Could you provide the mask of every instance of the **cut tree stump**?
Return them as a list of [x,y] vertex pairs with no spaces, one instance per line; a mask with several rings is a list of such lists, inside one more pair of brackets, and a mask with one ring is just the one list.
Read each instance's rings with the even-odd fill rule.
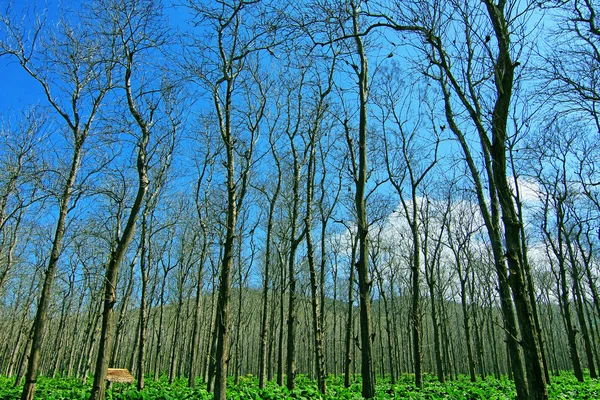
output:
[[107,373],[106,379],[109,384],[109,388],[112,383],[122,383],[131,384],[134,379],[133,375],[126,369],[112,368],[108,368]]

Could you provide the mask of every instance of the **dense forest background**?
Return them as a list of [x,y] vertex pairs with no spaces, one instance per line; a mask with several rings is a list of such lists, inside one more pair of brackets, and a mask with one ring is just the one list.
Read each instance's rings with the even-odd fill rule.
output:
[[162,375],[206,382],[217,398],[225,398],[226,377],[251,374],[294,389],[296,374],[309,374],[325,394],[327,374],[344,374],[346,386],[360,373],[363,397],[373,398],[376,376],[392,379],[409,372],[420,388],[424,373],[435,374],[441,383],[460,374],[476,377],[509,375],[515,381],[518,399],[545,399],[552,376],[569,369],[583,382],[585,369],[595,379],[600,367],[600,299],[599,295],[600,197],[600,4],[595,0],[534,1],[526,0],[336,1],[164,0],[83,0],[70,4],[3,4],[0,13],[0,60],[11,85],[23,86],[23,98],[3,100],[0,159],[0,373],[24,383],[23,399],[33,399],[38,375],[94,378],[92,399],[103,399],[107,367],[126,367],[136,376],[138,388]]

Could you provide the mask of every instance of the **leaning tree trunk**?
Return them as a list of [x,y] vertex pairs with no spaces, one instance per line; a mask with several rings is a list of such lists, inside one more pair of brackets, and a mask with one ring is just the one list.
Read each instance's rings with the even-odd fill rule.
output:
[[[108,367],[108,359],[112,351],[114,305],[116,302],[116,290],[118,270],[132,239],[137,218],[139,212],[148,187],[148,178],[145,169],[139,172],[139,182],[138,191],[132,209],[122,236],[119,240],[115,250],[111,254],[105,278],[104,299],[103,306],[101,335],[99,341],[98,355],[95,368],[94,379],[90,400],[104,400],[106,387],[105,381]],[[138,166],[145,165],[145,154],[138,156]]]
[[510,272],[509,281],[512,291],[517,316],[522,337],[521,343],[523,351],[530,399],[543,400],[548,399],[547,383],[545,377],[540,345],[540,338],[533,319],[532,307],[530,300],[525,269],[522,262],[523,254],[521,239],[521,223],[516,212],[511,189],[508,183],[506,154],[507,126],[514,82],[514,72],[518,63],[512,61],[510,50],[510,40],[511,34],[506,16],[505,3],[501,2],[497,5],[490,0],[484,1],[493,26],[498,45],[498,53],[495,65],[495,82],[497,90],[491,123],[492,137],[490,152],[493,163],[493,178],[496,184],[498,197],[501,208],[504,228],[507,264]]
[[136,106],[131,86],[132,60],[133,55],[128,55],[128,64],[125,73],[125,81],[126,93],[129,110],[138,125],[142,134],[139,142],[136,164],[138,175],[138,186],[136,196],[131,208],[129,216],[121,237],[118,239],[116,248],[112,251],[108,264],[105,277],[101,335],[99,341],[99,346],[95,369],[93,385],[90,400],[104,400],[106,387],[105,381],[107,373],[109,358],[111,354],[113,341],[113,322],[114,306],[117,300],[116,293],[118,270],[133,238],[137,220],[149,186],[147,147],[150,137],[150,124],[143,119]]
[[[488,146],[483,146],[486,174],[490,179],[488,183],[490,207],[488,208],[487,201],[482,180],[469,146],[463,133],[456,122],[452,108],[451,94],[446,81],[440,79],[440,85],[443,93],[446,118],[450,128],[456,137],[463,151],[468,168],[474,181],[478,204],[484,220],[490,241],[491,248],[498,281],[498,290],[500,303],[506,335],[508,358],[510,365],[509,369],[515,381],[518,400],[529,400],[528,386],[521,355],[521,350],[518,338],[517,320],[515,314],[505,257],[499,219],[500,207],[492,170]],[[442,69],[450,79],[453,88],[458,91],[456,80],[450,71],[446,60],[441,58]],[[438,53],[444,55],[439,38],[432,38]],[[480,131],[480,136],[484,136],[479,119],[475,116],[474,121]]]

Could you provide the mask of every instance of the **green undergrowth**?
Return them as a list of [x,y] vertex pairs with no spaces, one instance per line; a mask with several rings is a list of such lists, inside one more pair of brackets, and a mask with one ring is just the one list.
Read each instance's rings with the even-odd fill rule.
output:
[[[420,389],[415,386],[411,375],[403,375],[393,386],[388,379],[379,379],[376,388],[376,399],[421,399],[494,400],[514,399],[516,392],[513,383],[506,378],[500,379],[489,378],[472,383],[465,375],[441,385],[433,375],[426,375],[424,387]],[[265,389],[258,389],[258,378],[251,376],[243,376],[237,386],[230,380],[227,391],[227,398],[235,400],[314,399],[330,400],[337,399],[362,399],[360,377],[356,377],[349,388],[343,386],[343,376],[330,376],[327,383],[327,396],[319,394],[315,381],[303,376],[297,376],[297,389],[290,391],[270,381]],[[149,378],[146,382],[146,387],[141,391],[136,391],[135,385],[114,385],[107,393],[107,400],[158,400],[213,399],[213,395],[207,392],[204,384],[199,383],[195,389],[188,388],[186,379],[178,379],[171,385],[164,377],[155,382]],[[42,377],[38,380],[36,398],[52,400],[71,400],[88,399],[91,389],[91,378],[85,386],[80,380],[69,378],[59,378],[53,379]],[[584,383],[579,383],[571,373],[566,372],[557,377],[553,377],[548,389],[551,399],[600,399],[600,384],[598,380],[587,377]],[[14,387],[14,379],[0,376],[0,400],[19,399],[22,387]]]

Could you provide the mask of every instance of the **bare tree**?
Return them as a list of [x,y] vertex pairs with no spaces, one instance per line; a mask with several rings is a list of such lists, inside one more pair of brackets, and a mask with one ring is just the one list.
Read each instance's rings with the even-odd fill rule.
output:
[[298,279],[296,265],[297,251],[307,232],[299,221],[300,207],[302,203],[301,192],[301,179],[303,170],[307,162],[308,150],[307,146],[302,143],[303,118],[302,109],[303,104],[301,100],[306,82],[306,69],[301,69],[293,75],[289,75],[295,77],[288,80],[284,78],[287,92],[285,100],[285,105],[287,117],[285,131],[289,141],[289,149],[291,161],[292,175],[290,184],[291,188],[291,204],[289,212],[289,250],[287,263],[288,269],[288,302],[287,325],[286,385],[289,391],[295,389],[297,369],[296,335],[298,323],[297,284]]
[[[556,281],[559,303],[565,326],[573,368],[576,378],[580,381],[584,380],[583,370],[578,351],[577,332],[581,332],[589,370],[591,377],[597,376],[589,331],[584,309],[585,296],[581,286],[582,272],[582,264],[585,264],[585,254],[578,254],[576,244],[585,223],[581,219],[586,208],[583,202],[587,202],[587,196],[580,194],[577,181],[578,173],[576,169],[572,168],[570,160],[577,154],[580,140],[579,133],[571,131],[570,126],[554,123],[540,133],[539,138],[533,138],[528,148],[531,158],[532,178],[541,189],[538,195],[541,202],[538,219],[545,242],[551,269]],[[572,314],[573,310],[579,324],[579,330],[574,324]]]
[[[255,146],[264,112],[264,93],[258,88],[258,106],[244,125],[240,120],[236,105],[236,94],[249,93],[252,85],[260,82],[258,70],[260,52],[273,46],[277,23],[276,19],[268,20],[261,7],[254,2],[242,0],[228,1],[210,5],[192,0],[186,4],[194,14],[196,23],[206,23],[209,28],[204,33],[205,37],[191,39],[193,48],[197,52],[189,57],[188,67],[193,77],[207,91],[214,108],[219,132],[226,156],[223,162],[226,172],[226,219],[225,223],[216,318],[215,340],[216,372],[215,399],[225,399],[227,371],[229,356],[230,291],[238,213],[242,206],[247,189],[253,160]],[[255,24],[246,23],[254,17]],[[241,165],[237,167],[237,160],[241,160]]]
[[[166,42],[167,34],[166,28],[161,24],[162,12],[160,5],[152,0],[143,0],[125,4],[111,0],[95,3],[94,16],[100,24],[100,32],[112,47],[119,64],[119,87],[126,101],[126,110],[132,121],[125,129],[132,132],[137,150],[136,167],[138,178],[136,192],[122,232],[118,232],[115,239],[116,245],[111,251],[107,264],[105,277],[101,335],[95,367],[94,381],[90,399],[101,400],[105,398],[106,385],[105,380],[113,344],[113,318],[116,293],[118,271],[133,238],[138,217],[142,210],[150,183],[150,171],[156,161],[152,158],[157,155],[155,142],[160,143],[160,137],[175,137],[179,123],[174,105],[172,85],[158,81],[159,87],[152,87],[145,83],[149,73],[144,68],[153,52],[157,52]],[[166,159],[170,161],[170,151],[166,151]],[[153,132],[163,130],[161,134]]]
[[467,350],[467,360],[470,378],[472,383],[476,381],[474,340],[473,337],[476,333],[476,329],[471,319],[472,312],[470,309],[474,307],[472,296],[469,296],[469,288],[476,283],[472,277],[474,273],[474,252],[472,242],[477,230],[481,227],[477,226],[478,214],[469,208],[472,203],[468,201],[459,201],[455,206],[451,208],[446,223],[447,244],[454,256],[454,262],[460,286],[460,297],[463,320],[463,327],[465,338],[465,346]]
[[144,387],[144,378],[146,359],[146,353],[148,322],[148,289],[150,268],[150,264],[154,263],[151,244],[153,235],[157,232],[165,228],[169,223],[164,226],[155,227],[155,222],[154,214],[163,188],[166,183],[174,149],[176,136],[171,134],[168,142],[159,158],[161,164],[155,166],[156,170],[149,184],[149,191],[151,194],[145,198],[142,213],[140,243],[138,250],[140,254],[139,263],[142,282],[140,297],[141,295],[139,310],[139,341],[137,367],[137,389],[141,391]]
[[331,69],[324,71],[327,76],[325,85],[318,84],[315,89],[316,95],[314,111],[309,114],[314,116],[314,120],[308,126],[307,150],[308,154],[306,185],[306,202],[305,225],[307,252],[310,276],[310,283],[312,299],[313,328],[315,352],[316,372],[319,391],[324,395],[326,394],[326,384],[325,345],[323,321],[322,316],[324,304],[323,297],[320,291],[319,278],[317,274],[314,246],[312,232],[315,183],[315,179],[317,164],[317,148],[320,137],[323,133],[323,120],[328,107],[327,98],[333,86],[333,77],[335,62],[334,57]]
[[445,301],[436,294],[443,283],[438,281],[439,272],[440,268],[444,233],[449,213],[451,208],[454,189],[454,185],[452,182],[447,189],[445,201],[425,199],[425,205],[421,215],[423,230],[424,263],[425,269],[425,278],[429,291],[429,297],[431,304],[431,316],[433,331],[434,347],[436,370],[439,382],[444,384],[445,380],[444,363],[443,364],[444,357],[442,349],[440,327],[444,323],[438,314],[439,303]]
[[44,139],[44,128],[46,117],[42,110],[35,107],[21,113],[16,128],[10,120],[3,121],[0,130],[0,157],[2,161],[0,169],[0,180],[2,188],[0,192],[0,255],[4,261],[0,270],[0,294],[7,282],[14,263],[15,253],[21,231],[20,227],[25,213],[32,205],[45,197],[40,191],[41,187],[40,182],[41,175],[38,171],[44,166],[38,146]]
[[46,30],[45,16],[28,16],[36,19],[30,29],[25,28],[25,21],[14,15],[12,9],[8,8],[0,18],[3,35],[0,44],[0,54],[11,57],[41,86],[47,102],[63,123],[63,131],[71,146],[70,165],[63,170],[57,170],[57,185],[53,190],[53,196],[58,204],[58,218],[52,242],[52,246],[35,316],[31,348],[27,369],[26,379],[21,398],[25,400],[33,399],[35,391],[48,308],[60,255],[62,251],[69,212],[73,210],[78,198],[77,183],[84,153],[84,146],[93,129],[93,123],[104,97],[111,87],[112,63],[110,55],[102,48],[101,43],[88,29],[76,29],[64,17],[52,32]]
[[214,154],[207,149],[198,166],[198,175],[195,188],[195,203],[198,220],[200,227],[201,242],[199,258],[197,262],[196,291],[195,309],[190,354],[190,364],[188,380],[188,387],[195,388],[198,371],[200,343],[200,338],[203,296],[204,276],[206,264],[208,257],[210,236],[209,225],[210,199],[209,195],[213,172]]
[[[269,304],[268,300],[270,280],[271,282],[271,271],[272,259],[274,259],[272,249],[274,220],[277,202],[280,194],[283,176],[280,159],[280,157],[277,152],[277,142],[273,127],[269,131],[269,145],[273,160],[277,169],[277,176],[275,186],[270,194],[265,188],[258,188],[267,197],[268,205],[268,212],[265,242],[265,247],[263,281],[263,292],[261,321],[261,339],[259,353],[259,388],[263,389],[265,387],[267,374],[267,362],[268,358],[267,349],[268,332],[269,328],[268,319],[268,310]],[[277,122],[279,114],[275,119]]]
[[550,119],[561,118],[567,116],[580,120],[600,134],[600,91],[598,70],[600,66],[600,24],[598,17],[600,10],[600,4],[594,0],[571,0],[556,3],[550,2],[549,6],[558,5],[554,10],[555,24],[551,29],[551,33],[545,37],[547,47],[541,55],[542,59],[536,67],[541,71],[542,84],[546,89],[538,94],[543,102],[548,103],[551,107],[548,113]]
[[[506,157],[509,136],[519,132],[511,132],[508,126],[515,87],[522,79],[517,69],[525,59],[524,53],[528,31],[526,21],[537,3],[531,2],[513,5],[501,0],[497,2],[485,0],[481,4],[441,3],[430,9],[416,3],[397,18],[399,22],[393,23],[384,16],[383,24],[399,31],[407,30],[400,22],[412,17],[423,26],[415,31],[422,34],[419,46],[423,51],[424,56],[422,72],[438,83],[443,95],[446,121],[440,128],[448,126],[459,143],[475,185],[477,195],[494,253],[505,325],[508,333],[507,338],[519,398],[547,399],[548,395],[541,353],[540,338],[533,319],[532,306],[528,292],[526,267],[523,263],[523,244],[518,216],[509,182],[510,172]],[[485,169],[481,172],[472,155],[476,148],[481,148]],[[466,134],[470,128],[476,135],[473,143]],[[525,362],[525,375],[520,354],[519,343],[523,351]],[[468,120],[458,119],[459,110],[466,113]],[[518,343],[517,320],[523,339]],[[513,314],[511,294],[514,299],[516,318]],[[488,198],[483,194],[487,183]],[[500,227],[500,218],[504,229],[503,235]],[[452,32],[462,32],[458,36]]]
[[368,247],[368,238],[369,224],[367,216],[366,198],[368,194],[367,182],[369,177],[368,158],[368,129],[367,125],[369,81],[368,58],[363,41],[364,34],[362,30],[360,10],[361,3],[352,1],[349,6],[347,17],[351,24],[347,33],[343,31],[342,36],[353,42],[352,54],[355,54],[358,59],[357,64],[352,64],[357,82],[357,89],[359,101],[358,110],[358,128],[356,132],[359,140],[355,143],[350,125],[347,118],[342,122],[350,155],[349,160],[350,170],[355,186],[354,201],[357,235],[357,250],[356,267],[358,280],[360,311],[362,396],[368,399],[375,396],[375,372],[373,362],[373,339],[371,307],[371,289],[372,283],[368,263],[369,252]]
[[[382,78],[379,108],[383,114],[381,119],[385,156],[385,164],[389,181],[399,197],[403,212],[411,231],[412,241],[411,262],[412,288],[412,312],[411,310],[413,358],[416,386],[423,387],[422,361],[423,357],[422,342],[421,269],[421,257],[423,250],[421,242],[421,222],[419,216],[422,205],[418,198],[427,184],[425,180],[438,161],[439,134],[436,126],[432,124],[430,133],[421,132],[420,128],[424,125],[424,119],[428,117],[419,109],[413,110],[408,103],[400,104],[402,98],[409,98],[401,96],[402,84],[387,72]],[[429,101],[425,93],[419,95],[419,106]],[[413,123],[406,118],[411,111],[416,116]],[[418,87],[413,91],[420,91]]]

